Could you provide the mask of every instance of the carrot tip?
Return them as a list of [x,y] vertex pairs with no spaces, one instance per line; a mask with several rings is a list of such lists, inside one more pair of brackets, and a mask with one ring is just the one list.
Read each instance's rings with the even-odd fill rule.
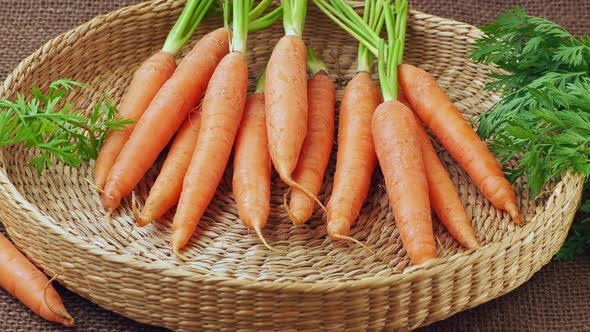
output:
[[374,255],[377,255],[375,251],[374,251],[368,246],[364,244],[360,241],[352,237],[334,233],[334,234],[331,235],[334,239],[351,241],[358,245],[359,245],[370,252]]
[[132,207],[133,217],[136,222],[138,226],[143,227],[151,223],[151,220],[146,219],[140,211],[141,210],[139,201],[136,197],[134,192],[132,192]]
[[176,257],[182,261],[186,262],[191,260],[188,257],[181,254],[180,253],[178,249],[179,248],[173,248],[173,252]]
[[301,185],[292,179],[292,178],[289,177],[282,180],[291,187],[293,187],[296,189],[301,191],[307,196],[316,202],[325,213],[328,213],[327,209],[319,199],[319,198],[306,188]]
[[519,225],[522,225],[522,217],[515,203],[511,202],[506,205],[506,210],[509,214],[515,223]]
[[74,323],[73,317],[67,312],[60,310],[55,309],[49,302],[47,298],[47,291],[51,285],[53,281],[55,281],[58,277],[70,269],[67,269],[57,274],[47,281],[43,289],[43,299],[45,304],[50,311],[59,317],[63,319],[62,324],[67,327],[72,327]]
[[255,226],[254,229],[257,235],[265,247],[271,251],[277,252],[280,253],[286,253],[286,251],[282,251],[275,248],[269,245],[265,239],[260,228],[261,227]]
[[303,221],[295,215],[289,207],[287,200],[287,196],[289,192],[289,189],[283,196],[283,206],[287,213],[290,219],[293,223],[295,225],[302,225],[306,222]]
[[103,194],[105,193],[102,186],[100,186],[95,183],[91,180],[87,178],[84,180],[86,180],[93,190],[94,190],[99,194]]

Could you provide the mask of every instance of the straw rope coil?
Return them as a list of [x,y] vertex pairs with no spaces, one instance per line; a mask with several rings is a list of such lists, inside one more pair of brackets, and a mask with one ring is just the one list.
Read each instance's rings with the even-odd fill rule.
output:
[[[478,251],[465,252],[436,221],[435,226],[441,258],[413,268],[403,248],[388,203],[380,172],[375,173],[373,188],[351,235],[369,245],[378,254],[374,256],[352,243],[334,243],[326,238],[325,221],[320,210],[305,227],[293,227],[280,205],[286,187],[274,179],[271,217],[264,231],[266,239],[283,253],[269,251],[240,223],[230,187],[230,172],[226,173],[214,199],[185,254],[191,261],[181,262],[172,253],[168,244],[171,215],[145,228],[135,228],[128,240],[124,240],[132,224],[131,201],[126,199],[121,210],[113,215],[112,226],[105,220],[102,207],[88,180],[92,180],[93,162],[76,170],[58,165],[40,176],[27,164],[31,154],[20,146],[0,149],[0,218],[15,244],[50,276],[70,269],[58,278],[62,284],[101,306],[141,322],[163,326],[176,330],[316,330],[320,329],[353,330],[413,329],[440,320],[506,293],[525,282],[553,256],[563,242],[580,201],[583,179],[566,173],[560,182],[552,183],[538,200],[529,199],[521,180],[514,184],[526,226],[517,228],[506,215],[494,209],[441,146],[436,144],[439,155],[448,169],[483,247]],[[118,103],[139,63],[158,49],[183,6],[180,1],[154,1],[125,8],[93,20],[54,39],[20,63],[0,88],[0,97],[5,98],[66,76],[90,85],[72,96],[69,101],[88,110],[108,90]],[[475,27],[413,11],[409,20],[406,59],[432,73],[469,120],[492,104],[496,97],[483,90],[490,67],[468,61],[469,45],[482,34]],[[355,71],[356,43],[310,5],[305,36],[308,47],[313,47],[326,61],[338,86],[338,96]],[[251,78],[260,74],[277,39],[283,34],[281,25],[249,36]],[[136,189],[142,203],[155,179],[161,160]],[[202,34],[220,25],[219,18],[202,23],[183,55]],[[320,197],[324,202],[329,196],[334,168],[334,153]]]

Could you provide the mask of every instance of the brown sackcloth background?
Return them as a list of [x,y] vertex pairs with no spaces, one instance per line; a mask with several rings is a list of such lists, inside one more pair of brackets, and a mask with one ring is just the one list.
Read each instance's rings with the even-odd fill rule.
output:
[[[503,297],[423,329],[422,331],[590,331],[590,256],[587,255],[573,262],[552,262],[521,287]],[[0,81],[22,60],[52,37],[87,21],[99,14],[104,14],[121,7],[140,2],[139,0],[0,0]],[[525,7],[529,13],[546,17],[563,25],[575,34],[590,33],[590,0],[532,0],[520,1],[498,0],[411,0],[413,7],[429,13],[478,25],[491,21],[499,11],[517,4]],[[140,324],[102,309],[77,295],[57,286],[67,307],[76,320],[74,331],[162,331],[164,330]],[[0,290],[0,331],[6,332],[27,331],[72,331],[42,320],[2,290]],[[0,224],[0,231],[4,231]]]

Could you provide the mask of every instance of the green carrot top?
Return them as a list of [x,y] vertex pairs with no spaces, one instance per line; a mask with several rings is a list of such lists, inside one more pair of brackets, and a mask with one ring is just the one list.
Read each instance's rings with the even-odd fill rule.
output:
[[[393,4],[388,0],[367,0],[365,4],[365,11],[362,18],[345,0],[331,0],[328,4],[327,0],[314,0],[318,7],[330,18],[356,39],[360,42],[358,70],[370,72],[374,55],[378,57],[378,68],[382,92],[385,101],[397,99],[398,86],[397,77],[397,69],[403,60],[403,56],[408,10],[408,0],[395,0]],[[383,25],[384,20],[387,31],[387,42],[381,38],[379,34]]]
[[190,38],[210,8],[214,0],[188,0],[183,10],[175,24],[169,33],[162,50],[172,54],[177,54]]
[[283,23],[286,36],[287,35],[291,35],[302,36],[303,32],[307,8],[307,0],[280,0],[283,8]]

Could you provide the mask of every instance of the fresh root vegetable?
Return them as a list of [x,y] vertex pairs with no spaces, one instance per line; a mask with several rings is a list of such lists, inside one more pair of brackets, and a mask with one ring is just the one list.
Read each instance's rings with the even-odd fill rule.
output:
[[262,234],[262,230],[266,224],[270,213],[271,175],[272,167],[268,150],[268,143],[266,132],[264,97],[264,73],[258,83],[255,93],[248,97],[243,116],[236,138],[234,148],[234,157],[232,187],[234,198],[236,202],[240,219],[247,228],[254,230],[265,246],[271,250],[275,250],[267,243]]
[[396,100],[398,95],[397,76],[398,66],[402,63],[408,7],[407,0],[396,0],[394,7],[387,5],[384,13],[388,34],[389,45],[386,52],[384,41],[379,42],[379,75],[385,102],[378,107],[373,116],[372,123],[372,130],[377,157],[382,170],[389,199],[403,244],[413,264],[420,264],[437,257],[437,252],[431,216],[429,193],[426,171],[421,145],[418,136],[416,123],[413,112],[402,103]]
[[386,1],[373,1],[366,6],[374,12],[382,11],[387,30],[387,45],[372,28],[383,21],[380,15],[373,19],[363,19],[343,0],[334,0],[329,3],[323,0],[315,0],[321,10],[362,43],[366,50],[378,56],[379,77],[384,101],[375,111],[372,118],[372,132],[375,151],[384,176],[387,193],[404,247],[413,263],[420,264],[437,256],[430,210],[429,195],[424,162],[412,111],[396,99],[398,90],[397,73],[398,65],[402,62],[408,7],[407,0],[396,0],[393,5]]
[[181,194],[184,177],[189,166],[196,146],[199,134],[201,122],[201,111],[199,109],[191,112],[180,128],[171,146],[161,170],[150,192],[145,204],[141,212],[134,208],[134,217],[139,226],[145,226],[164,215],[168,210],[178,203]]
[[0,234],[0,287],[4,289],[28,307],[37,314],[46,320],[62,324],[68,327],[73,326],[74,320],[66,310],[60,297],[55,288],[51,286],[47,277],[38,269],[20,252],[16,248],[7,238]]
[[[373,59],[372,55],[363,44],[359,44],[359,51],[357,69],[357,74],[350,80],[345,89],[340,106],[337,157],[331,197],[327,205],[327,231],[330,238],[334,240],[348,239],[351,227],[358,217],[361,209],[370,189],[372,175],[376,166],[377,160],[371,132],[371,122],[374,111],[382,101],[381,93],[378,86],[371,77],[371,70]],[[366,1],[363,21],[368,23],[370,32],[380,31],[382,26],[382,8],[374,6],[375,1]]]
[[[123,97],[119,110],[121,117],[133,120],[135,123],[139,120],[163,85],[173,74],[176,68],[175,56],[189,39],[214,0],[188,0],[176,23],[170,32],[162,49],[144,61],[135,72],[126,93]],[[107,180],[109,173],[122,149],[136,126],[132,124],[123,130],[111,132],[106,139],[96,160],[94,181],[97,191],[101,192]]]
[[469,175],[480,190],[496,208],[507,211],[517,224],[522,224],[522,218],[516,203],[516,196],[511,185],[505,177],[500,165],[497,160],[464,118],[449,98],[439,86],[431,75],[420,68],[408,64],[404,64],[399,67],[399,82],[409,103],[420,118],[431,130],[440,142]]
[[241,122],[247,97],[248,77],[248,65],[245,57],[250,9],[253,4],[248,1],[234,0],[231,6],[229,1],[225,2],[224,7],[225,26],[229,25],[230,6],[233,7],[233,35],[230,45],[230,53],[223,58],[213,73],[203,100],[201,127],[197,145],[193,154],[191,163],[185,177],[181,195],[173,221],[171,243],[173,251],[177,253],[187,244],[194,232],[202,216],[214,195],[228,162],[234,141]]
[[229,50],[228,37],[229,31],[225,28],[220,28],[205,35],[184,58],[174,73],[158,92],[138,122],[128,141],[124,145],[118,157],[109,174],[102,198],[103,206],[108,210],[113,210],[119,207],[121,199],[130,194],[167,144],[191,111],[196,108],[216,67]]
[[306,47],[302,37],[303,29],[307,7],[307,0],[282,0],[285,35],[277,43],[272,53],[266,69],[266,78],[265,99],[267,132],[271,159],[276,170],[282,180],[291,187],[299,190],[311,198],[325,211],[324,206],[312,192],[295,181],[292,176],[297,164],[307,132],[308,120],[307,77],[306,65],[307,59]]
[[[476,249],[480,247],[473,228],[463,206],[456,188],[449,175],[439,158],[422,124],[414,113],[414,118],[416,125],[416,131],[420,145],[421,145],[428,187],[430,204],[441,222],[453,237],[462,245],[468,249]],[[401,91],[397,99],[410,109],[412,108],[402,95]]]
[[[312,194],[317,196],[321,188],[325,171],[328,165],[333,144],[335,115],[334,110],[336,99],[336,93],[334,84],[328,74],[327,68],[321,59],[316,56],[312,49],[308,49],[308,66],[312,75],[307,84],[308,108],[308,120],[307,135],[304,141],[298,163],[293,175],[293,180],[309,190]],[[306,222],[312,216],[315,201],[297,188],[293,188],[291,192],[291,199],[287,211],[294,224],[300,225]]]
[[375,147],[384,178],[389,199],[395,218],[396,223],[405,249],[414,264],[419,264],[437,256],[430,210],[427,178],[420,143],[416,134],[417,129],[415,125],[414,115],[406,106],[395,100],[389,100],[380,105],[373,115],[372,126]]
[[351,227],[357,219],[361,209],[370,189],[372,176],[377,163],[377,159],[373,142],[371,124],[373,113],[382,101],[381,93],[377,85],[368,72],[358,72],[346,86],[340,105],[340,110],[337,157],[331,197],[327,205],[327,228],[328,234],[332,239],[337,240],[344,236],[348,236]]

